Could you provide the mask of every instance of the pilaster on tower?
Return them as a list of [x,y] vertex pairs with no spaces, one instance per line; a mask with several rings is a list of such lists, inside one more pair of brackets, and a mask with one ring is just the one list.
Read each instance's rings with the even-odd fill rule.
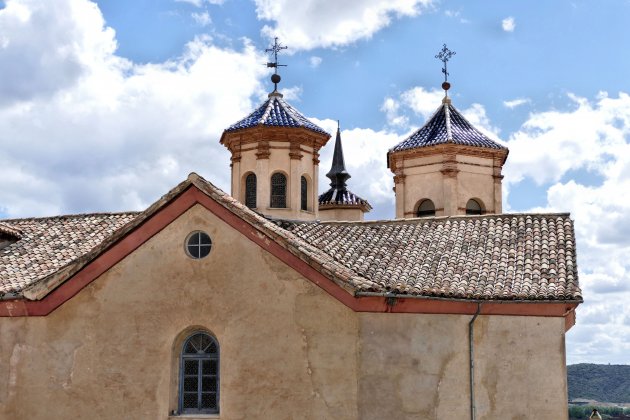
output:
[[502,213],[502,168],[509,152],[506,147],[492,140],[477,129],[452,105],[448,92],[451,86],[448,81],[447,62],[455,54],[445,46],[436,57],[442,61],[444,65],[442,69],[445,79],[442,85],[445,95],[441,105],[427,122],[410,136],[388,152],[388,166],[394,174],[394,187],[396,199],[396,217],[401,218],[496,213]]
[[268,95],[267,100],[246,117],[225,129],[219,141],[231,151],[231,195],[249,207],[268,217],[297,220],[314,220],[318,218],[318,177],[319,151],[329,140],[330,134],[310,121],[283,99],[283,95],[276,88],[282,77],[276,73],[278,68],[277,53],[286,47],[279,46],[276,38],[274,46],[267,51],[273,52],[275,61],[266,65],[275,69],[275,73],[270,77],[275,89]]

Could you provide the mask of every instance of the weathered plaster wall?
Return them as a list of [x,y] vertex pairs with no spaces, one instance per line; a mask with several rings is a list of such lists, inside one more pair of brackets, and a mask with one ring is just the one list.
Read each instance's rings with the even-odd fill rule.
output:
[[490,213],[501,213],[502,209],[501,186],[501,179],[494,177],[496,162],[491,158],[464,155],[460,154],[455,155],[448,160],[446,156],[433,154],[431,155],[400,159],[397,170],[402,176],[396,178],[395,190],[396,200],[396,218],[403,218],[416,217],[416,212],[419,202],[424,199],[432,200],[436,209],[436,216],[465,215],[466,204],[471,198],[482,202],[485,212]]
[[[355,313],[202,208],[197,205],[47,317],[0,318],[0,419],[165,419],[177,405],[177,356],[184,336],[199,327],[216,335],[221,347],[221,419],[469,419],[468,316],[373,313]],[[563,318],[480,316],[475,323],[476,397],[478,420],[531,418],[533,408],[537,419],[566,419],[567,411]],[[200,229],[209,233],[215,245],[207,258],[196,262],[185,255],[183,241],[189,232]]]
[[[359,357],[359,418],[363,420],[378,419],[470,419],[468,323],[472,317],[459,315],[426,315],[361,313],[359,327],[361,342]],[[535,409],[535,419],[558,420],[567,418],[566,372],[564,356],[564,322],[562,318],[495,316],[479,316],[475,324],[475,383],[477,418],[483,420],[532,418]]]
[[[297,220],[315,220],[318,216],[318,170],[319,166],[314,159],[314,148],[306,145],[299,145],[301,159],[294,159],[290,157],[291,150],[289,142],[270,141],[269,146],[269,156],[265,158],[260,158],[256,155],[260,152],[255,145],[249,145],[239,153],[241,157],[240,162],[232,162],[232,196],[245,203],[245,186],[244,181],[247,174],[255,173],[257,177],[257,211],[263,214],[275,217]],[[270,208],[271,193],[270,180],[275,172],[282,172],[287,178],[287,197],[286,208]],[[303,175],[307,178],[308,188],[307,211],[301,210],[301,188],[300,180]]]
[[[165,419],[176,406],[177,354],[184,331],[200,327],[211,331],[218,339],[221,349],[221,419],[357,419],[357,315],[200,206],[196,206],[47,317],[0,318],[0,419]],[[184,239],[192,230],[205,230],[213,239],[213,250],[206,259],[194,261],[184,253]]]
[[319,210],[319,219],[323,221],[364,221],[364,212],[359,208],[347,208],[341,207],[324,208]]

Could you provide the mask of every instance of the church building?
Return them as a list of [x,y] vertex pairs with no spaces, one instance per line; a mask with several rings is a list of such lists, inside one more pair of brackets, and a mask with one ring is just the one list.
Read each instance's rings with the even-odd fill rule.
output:
[[[427,122],[383,157],[394,176],[396,211],[395,220],[365,221],[363,216],[372,209],[368,201],[350,190],[352,177],[346,168],[340,129],[335,138],[302,115],[276,90],[281,76],[273,74],[274,91],[249,115],[226,128],[218,141],[231,152],[231,190],[228,194],[194,172],[142,212],[106,213],[0,220],[0,419],[23,420],[80,419],[310,419],[361,420],[406,419],[568,419],[565,334],[575,324],[575,310],[582,300],[577,274],[574,226],[569,214],[502,214],[501,172],[509,151],[470,124],[446,95]],[[330,164],[329,187],[319,185],[319,164]],[[334,148],[332,162],[319,162],[322,147]]]

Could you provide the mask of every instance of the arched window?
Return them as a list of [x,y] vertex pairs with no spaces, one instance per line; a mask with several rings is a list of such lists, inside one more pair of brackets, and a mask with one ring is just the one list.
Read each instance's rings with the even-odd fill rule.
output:
[[301,210],[307,211],[308,197],[308,183],[306,177],[302,176],[301,179]]
[[483,214],[483,209],[481,205],[477,200],[471,199],[467,202],[466,207],[466,214],[469,215],[479,215]]
[[271,208],[286,208],[286,193],[287,185],[286,176],[281,173],[274,173],[271,178]]
[[423,200],[422,200],[418,206],[416,216],[418,217],[422,217],[435,216],[435,208],[434,204],[431,200],[427,199]]
[[245,183],[245,203],[247,207],[252,208],[256,208],[256,204],[257,196],[256,197],[257,179],[255,173],[251,173],[246,176]]
[[205,332],[196,332],[185,340],[181,353],[179,405],[179,414],[207,414],[219,412],[219,347],[215,338]]

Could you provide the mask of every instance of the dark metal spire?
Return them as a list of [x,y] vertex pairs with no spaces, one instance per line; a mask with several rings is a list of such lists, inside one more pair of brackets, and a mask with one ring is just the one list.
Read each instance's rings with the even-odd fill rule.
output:
[[341,140],[339,123],[338,121],[338,126],[335,143],[335,147],[332,162],[331,170],[326,175],[331,181],[330,186],[334,189],[342,191],[346,190],[346,181],[352,176],[346,171]]
[[278,72],[278,67],[285,67],[288,65],[280,64],[278,61],[278,54],[280,51],[289,48],[286,46],[281,46],[278,41],[278,37],[274,37],[274,43],[271,48],[265,49],[265,52],[273,54],[273,62],[269,62],[265,65],[269,68],[274,68],[274,73],[271,77],[271,80],[274,84],[274,93],[277,92],[277,84],[280,82],[281,78]]
[[447,48],[446,44],[443,44],[443,49],[434,57],[443,62],[442,72],[444,75],[444,82],[442,83],[442,87],[445,91],[446,95],[451,83],[448,82],[448,76],[449,74],[447,70],[447,63],[452,56],[456,54],[456,52],[452,51]]

